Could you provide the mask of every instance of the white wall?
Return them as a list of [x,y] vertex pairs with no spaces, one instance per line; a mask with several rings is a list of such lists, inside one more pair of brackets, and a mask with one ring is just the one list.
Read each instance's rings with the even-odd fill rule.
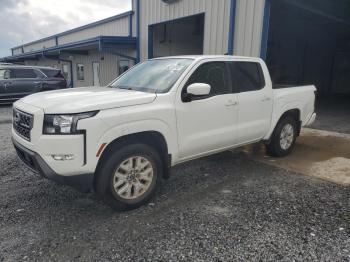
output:
[[[76,87],[93,86],[93,75],[92,62],[100,62],[100,78],[101,86],[107,85],[109,83],[117,76],[117,56],[109,54],[103,54],[96,52],[89,52],[89,55],[73,55],[74,58],[72,59],[73,63],[73,68],[74,86]],[[84,81],[77,80],[77,64],[84,64]]]
[[113,21],[99,25],[89,28],[81,30],[58,37],[58,45],[84,40],[95,37],[104,35],[105,36],[129,36],[129,17],[127,16],[118,19],[118,20]]
[[17,55],[22,53],[22,48],[20,47],[21,48],[17,48],[13,49],[13,55]]
[[47,48],[52,47],[56,45],[56,43],[55,39],[50,39],[46,40],[35,43],[29,45],[25,45],[23,46],[24,52],[25,53],[40,50]]
[[237,0],[236,9],[235,27],[234,44],[234,55],[253,56],[260,57],[261,44],[263,25],[264,14],[265,0]]
[[[57,41],[59,45],[65,44],[78,41],[84,40],[95,37],[104,35],[105,36],[129,36],[129,16],[125,16],[118,19],[88,28],[84,29],[74,32],[61,35],[57,37]],[[24,53],[41,50],[47,48],[56,46],[56,36],[51,37],[51,38],[33,43],[23,45]],[[21,47],[14,49],[14,55],[23,53]]]

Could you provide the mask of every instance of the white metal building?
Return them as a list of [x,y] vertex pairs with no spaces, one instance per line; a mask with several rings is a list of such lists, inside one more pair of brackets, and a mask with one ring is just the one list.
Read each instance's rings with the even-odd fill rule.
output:
[[132,11],[81,27],[16,47],[12,49],[12,56],[3,58],[2,61],[22,62],[26,64],[49,65],[61,68],[75,86],[105,85],[134,63],[150,58],[163,56],[191,54],[230,54],[261,57],[265,59],[271,71],[274,83],[283,84],[316,84],[320,94],[350,94],[350,21],[350,2],[345,0],[180,0],[132,0]]

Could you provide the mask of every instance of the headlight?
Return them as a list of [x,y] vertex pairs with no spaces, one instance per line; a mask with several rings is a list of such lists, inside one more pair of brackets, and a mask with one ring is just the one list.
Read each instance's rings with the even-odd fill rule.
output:
[[43,132],[43,134],[48,134],[52,135],[57,134],[77,134],[82,133],[78,130],[77,129],[77,125],[79,120],[89,118],[94,116],[99,112],[97,111],[93,111],[93,112],[65,115],[67,114],[57,115],[46,114],[44,117]]

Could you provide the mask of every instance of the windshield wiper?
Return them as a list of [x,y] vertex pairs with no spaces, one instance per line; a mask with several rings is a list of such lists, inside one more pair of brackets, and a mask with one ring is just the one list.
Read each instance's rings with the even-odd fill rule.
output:
[[119,87],[117,88],[127,90],[131,90],[135,91],[133,88],[129,87]]
[[121,86],[117,86],[109,85],[108,87],[121,89],[126,90],[136,90],[132,88],[133,87]]

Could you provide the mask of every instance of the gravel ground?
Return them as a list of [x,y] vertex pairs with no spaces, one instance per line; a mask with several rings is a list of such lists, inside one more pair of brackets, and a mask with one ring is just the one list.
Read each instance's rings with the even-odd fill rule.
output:
[[238,153],[226,153],[194,161],[174,168],[170,180],[164,182],[162,188],[150,204],[133,211],[123,213],[115,212],[101,202],[92,194],[81,194],[70,188],[53,183],[31,172],[19,162],[10,142],[10,125],[3,122],[0,126],[0,193],[0,261],[192,261],[317,261],[350,261],[350,188],[340,186],[255,162],[245,158]]
[[6,124],[10,123],[11,119],[12,108],[13,107],[9,106],[0,105],[0,124]]

